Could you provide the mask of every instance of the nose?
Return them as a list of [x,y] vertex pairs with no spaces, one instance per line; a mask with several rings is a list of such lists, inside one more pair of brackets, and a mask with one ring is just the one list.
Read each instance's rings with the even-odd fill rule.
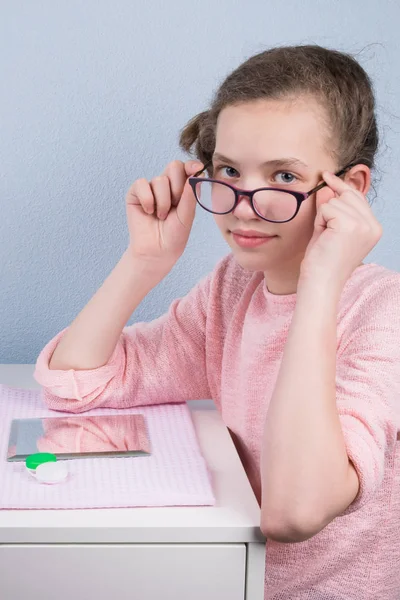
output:
[[244,221],[249,221],[254,219],[261,220],[258,216],[253,209],[251,205],[250,198],[244,195],[240,195],[238,203],[233,211],[233,215],[239,220]]

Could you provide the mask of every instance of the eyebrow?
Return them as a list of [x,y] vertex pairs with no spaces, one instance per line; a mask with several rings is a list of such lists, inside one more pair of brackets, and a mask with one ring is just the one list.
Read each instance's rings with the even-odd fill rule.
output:
[[[294,166],[308,168],[308,165],[296,158],[292,157],[285,157],[266,161],[260,166],[264,167],[269,166],[277,168],[283,167]],[[238,166],[239,164],[238,162],[228,158],[223,155],[219,153],[214,153],[212,159],[215,160],[220,160],[228,163],[234,165]]]

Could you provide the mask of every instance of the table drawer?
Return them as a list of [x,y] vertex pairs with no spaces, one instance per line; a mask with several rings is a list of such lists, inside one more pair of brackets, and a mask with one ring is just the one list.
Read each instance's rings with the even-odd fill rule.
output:
[[0,545],[0,598],[6,600],[21,600],[26,599],[39,600],[109,600],[113,598],[120,600],[158,600],[162,598],[174,600],[244,600],[245,590],[246,544],[194,544],[86,545],[61,545]]

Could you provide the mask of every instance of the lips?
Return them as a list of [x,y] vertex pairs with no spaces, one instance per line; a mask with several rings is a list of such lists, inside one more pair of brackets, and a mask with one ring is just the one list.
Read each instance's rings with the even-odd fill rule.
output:
[[273,236],[266,234],[253,230],[236,230],[231,232],[234,241],[236,245],[244,249],[251,249],[259,247],[269,243],[278,236],[273,235]]
[[266,234],[264,233],[253,230],[235,230],[230,233],[241,237],[252,238],[269,238],[274,237],[276,236]]

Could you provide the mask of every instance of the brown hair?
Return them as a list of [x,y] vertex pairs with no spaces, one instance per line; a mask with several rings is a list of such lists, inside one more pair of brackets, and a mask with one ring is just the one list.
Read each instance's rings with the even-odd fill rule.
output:
[[323,104],[329,119],[331,150],[340,167],[354,162],[366,164],[371,169],[374,165],[374,159],[378,145],[378,133],[375,112],[375,99],[371,80],[358,61],[348,54],[314,45],[301,45],[269,49],[251,57],[232,72],[223,82],[214,95],[209,110],[202,112],[191,119],[181,132],[179,143],[181,148],[187,152],[191,152],[193,146],[196,157],[204,164],[210,161],[215,148],[215,132],[218,115],[225,107],[262,99],[276,100],[286,98],[294,98],[300,95],[311,95]]

